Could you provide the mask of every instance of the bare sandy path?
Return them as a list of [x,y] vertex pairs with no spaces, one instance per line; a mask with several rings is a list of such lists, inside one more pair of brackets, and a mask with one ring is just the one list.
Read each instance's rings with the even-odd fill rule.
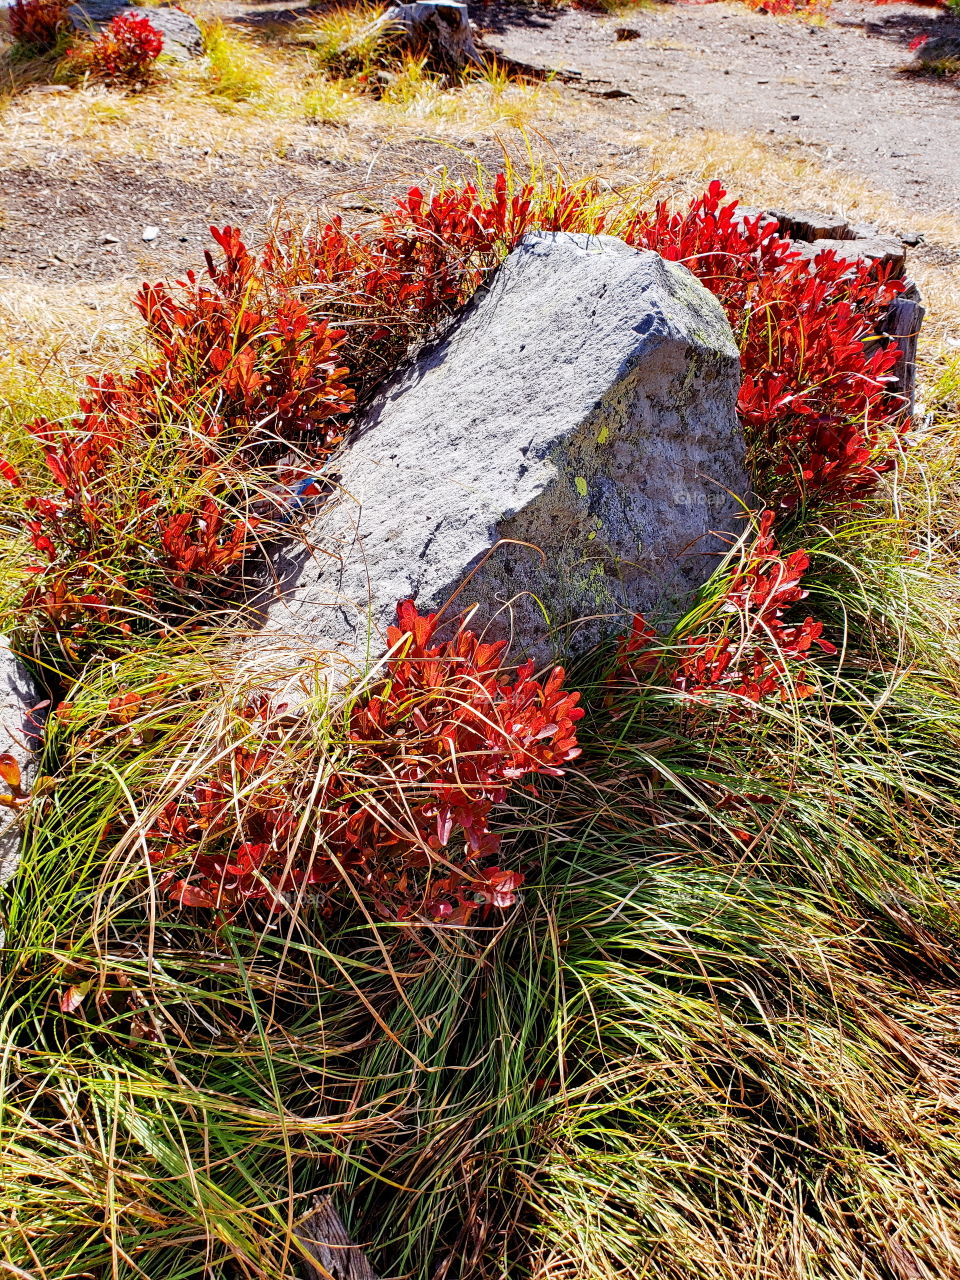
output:
[[[960,20],[919,5],[836,4],[825,27],[750,11],[738,4],[705,5],[661,5],[621,17],[602,17],[576,9],[511,6],[487,11],[491,42],[515,58],[549,66],[577,68],[583,76],[584,92],[629,94],[609,99],[610,114],[625,123],[647,124],[658,119],[676,133],[708,128],[735,133],[756,133],[807,146],[821,163],[850,172],[886,190],[905,205],[960,213],[960,81],[905,74],[902,69],[912,58],[908,45],[915,37],[936,32],[960,33]],[[617,39],[617,28],[630,28],[632,39]]]

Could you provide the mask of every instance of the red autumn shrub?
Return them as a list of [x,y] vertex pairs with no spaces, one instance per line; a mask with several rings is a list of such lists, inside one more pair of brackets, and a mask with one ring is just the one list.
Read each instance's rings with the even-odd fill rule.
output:
[[91,379],[78,416],[67,422],[39,419],[27,427],[41,443],[54,490],[49,495],[27,498],[27,530],[42,560],[34,567],[35,581],[22,604],[43,632],[52,633],[68,665],[77,665],[92,650],[106,651],[125,634],[156,628],[157,616],[181,622],[210,602],[225,601],[235,595],[244,558],[251,549],[259,519],[251,510],[255,473],[268,482],[264,466],[280,458],[290,440],[307,438],[323,453],[337,437],[335,419],[351,409],[353,398],[336,355],[345,334],[310,316],[301,301],[265,276],[232,227],[212,232],[223,251],[222,265],[208,256],[208,280],[201,284],[192,273],[174,291],[164,285],[143,286],[136,301],[162,359],[122,377]]
[[908,423],[902,405],[888,390],[888,379],[899,355],[895,345],[882,346],[875,337],[877,320],[904,285],[862,263],[852,266],[828,250],[813,260],[790,264],[758,282],[746,320],[740,355],[744,373],[738,408],[756,472],[769,499],[791,507],[805,500],[857,505],[874,489],[880,476],[895,466],[894,444]]
[[731,716],[744,715],[745,705],[773,697],[781,701],[808,696],[811,691],[803,665],[814,645],[829,655],[837,651],[823,636],[823,625],[809,617],[798,623],[784,622],[783,613],[808,595],[800,584],[810,562],[806,551],[796,551],[785,557],[780,556],[773,532],[773,512],[763,513],[757,538],[737,572],[732,576],[705,632],[683,638],[678,646],[666,648],[641,614],[635,616],[630,632],[619,641],[613,683],[626,675],[635,679],[657,672],[695,704],[709,695],[721,694],[735,700]]
[[703,195],[692,201],[685,212],[675,212],[664,202],[658,202],[653,211],[640,211],[624,229],[622,239],[639,248],[652,249],[667,260],[682,262],[717,296],[727,313],[735,334],[739,332],[748,299],[759,279],[773,275],[798,257],[789,240],[780,236],[777,222],[767,214],[741,215],[736,200],[726,200],[726,192],[721,183],[714,180]]
[[[301,451],[305,484],[349,426],[349,415],[436,325],[462,305],[525,231],[604,228],[590,188],[555,185],[512,192],[501,174],[488,195],[471,185],[427,196],[414,187],[372,233],[345,230],[338,219],[309,234],[291,231],[272,237],[257,256],[248,250],[236,229],[213,230],[222,258],[177,284],[143,285],[136,300],[160,359],[125,376],[92,380],[78,417],[65,424],[41,420],[31,428],[42,442],[55,491],[32,504],[28,529],[42,558],[26,604],[43,629],[65,632],[78,655],[107,632],[149,626],[151,608],[185,618],[207,591],[226,600],[241,576],[261,511],[251,500],[250,468],[269,489],[291,443]],[[886,389],[896,350],[875,341],[876,324],[902,285],[871,269],[822,253],[814,263],[801,260],[765,214],[744,216],[716,182],[683,213],[660,205],[627,221],[608,214],[605,222],[630,242],[686,264],[721,299],[740,342],[744,374],[739,406],[757,490],[773,504],[861,502],[894,461],[893,445],[906,424],[901,405]],[[158,459],[152,477],[131,485],[144,457]]]
[[498,174],[488,198],[471,185],[426,196],[415,186],[382,221],[374,235],[346,232],[339,217],[308,236],[292,229],[273,238],[265,248],[261,266],[265,277],[282,282],[284,289],[299,290],[318,311],[334,314],[348,330],[342,353],[352,372],[352,383],[361,402],[436,324],[464,304],[487,275],[528,229],[575,230],[589,203],[589,192],[557,182],[540,189],[528,184],[511,196],[504,174]]
[[739,407],[757,488],[768,501],[793,506],[804,501],[858,502],[895,463],[891,449],[907,424],[902,405],[888,391],[888,378],[897,358],[897,348],[876,342],[877,323],[904,285],[866,262],[851,263],[828,251],[802,260],[768,215],[742,216],[719,182],[712,182],[704,196],[692,202],[685,214],[673,213],[663,204],[635,218],[623,238],[685,264],[721,300],[740,345],[743,379]]
[[[152,859],[161,869],[160,885],[175,902],[233,913],[251,902],[277,909],[283,899],[307,892],[328,911],[357,895],[382,918],[467,923],[480,908],[510,906],[523,876],[495,865],[501,839],[490,828],[492,810],[523,777],[536,774],[560,776],[563,765],[578,756],[575,726],[582,714],[577,694],[562,691],[563,670],[557,667],[543,684],[533,678],[532,663],[509,675],[503,671],[504,643],[486,644],[462,627],[451,640],[434,644],[436,616],[420,616],[410,600],[398,605],[398,625],[387,634],[392,650],[382,683],[356,703],[349,720],[349,754],[319,762],[309,725],[299,734],[284,716],[285,707],[255,698],[241,712],[250,730],[188,794],[166,804],[148,835]],[[118,701],[117,716],[129,717],[129,701]]]
[[163,49],[164,35],[154,27],[147,17],[130,13],[116,15],[107,26],[102,29],[94,40],[80,41],[69,51],[69,55],[79,69],[106,83],[132,86],[146,83],[152,75],[156,61]]
[[188,416],[203,452],[206,440],[221,440],[263,456],[278,456],[288,441],[311,437],[311,441],[328,447],[338,435],[337,420],[352,407],[354,395],[344,380],[348,372],[338,352],[347,334],[311,314],[304,302],[248,251],[236,227],[210,231],[223,253],[222,265],[206,253],[208,281],[200,282],[192,271],[173,291],[165,284],[144,285],[134,300],[164,361],[148,372],[146,383],[136,389],[136,397],[153,414],[167,412],[170,404]]
[[13,0],[8,10],[8,21],[11,33],[22,46],[38,52],[48,52],[55,48],[67,24],[67,0]]

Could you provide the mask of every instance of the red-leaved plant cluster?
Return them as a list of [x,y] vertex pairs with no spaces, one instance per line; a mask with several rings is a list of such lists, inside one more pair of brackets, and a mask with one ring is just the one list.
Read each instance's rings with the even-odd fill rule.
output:
[[898,350],[877,340],[877,324],[905,284],[891,277],[889,269],[841,259],[829,249],[810,260],[801,257],[778,232],[777,223],[767,215],[742,216],[718,182],[681,215],[660,203],[652,213],[639,215],[623,238],[685,264],[722,302],[740,346],[743,380],[738,406],[758,489],[768,501],[791,507],[803,502],[833,502],[848,505],[861,501],[894,464],[896,442],[908,424],[901,401],[888,390]]
[[[384,678],[351,710],[348,729],[350,751],[341,762],[317,759],[311,733],[284,716],[285,708],[264,697],[251,699],[241,712],[249,730],[188,793],[166,803],[147,836],[162,888],[178,903],[233,914],[249,902],[273,909],[304,894],[326,911],[356,895],[382,918],[464,924],[486,906],[508,907],[524,876],[495,865],[501,839],[490,828],[491,811],[522,778],[535,774],[557,776],[577,754],[578,694],[563,691],[563,668],[556,668],[543,683],[533,678],[532,664],[504,673],[504,643],[485,643],[462,626],[450,640],[434,643],[438,617],[419,615],[411,600],[399,604]],[[116,722],[126,724],[139,708],[130,696],[115,699]]]
[[[26,499],[28,530],[37,558],[24,612],[67,670],[123,645],[125,634],[190,624],[211,603],[233,603],[272,520],[292,521],[303,485],[322,492],[325,460],[351,427],[354,413],[405,355],[464,302],[521,236],[532,229],[608,231],[686,265],[718,296],[740,341],[744,378],[739,402],[757,490],[774,507],[859,504],[893,463],[906,415],[888,383],[897,352],[876,338],[880,319],[903,284],[871,266],[822,253],[813,261],[801,258],[765,215],[744,216],[716,182],[682,213],[661,206],[632,215],[598,209],[595,191],[561,183],[512,191],[502,174],[487,195],[471,185],[426,196],[415,187],[372,231],[347,230],[337,219],[311,232],[278,232],[254,255],[234,227],[213,231],[221,256],[175,285],[144,285],[136,298],[157,358],[128,372],[92,378],[73,421],[30,424],[45,456],[51,489]],[[463,922],[482,904],[506,901],[518,881],[488,864],[496,852],[489,814],[518,776],[552,771],[575,753],[575,696],[563,693],[557,672],[541,685],[523,668],[511,681],[500,672],[505,654],[465,633],[431,648],[434,622],[404,604],[393,642],[410,633],[410,650],[390,661],[387,683],[354,712],[349,763],[306,800],[302,752],[289,776],[283,771],[289,737],[278,707],[250,708],[262,724],[261,745],[239,747],[216,776],[164,810],[151,836],[168,889],[180,902],[225,910],[307,889],[330,901],[339,885],[352,884],[386,915]],[[713,625],[669,656],[639,618],[621,656],[634,676],[656,664],[694,705],[709,693],[729,694],[739,706],[806,691],[802,665],[813,644],[830,651],[816,622],[783,623],[782,611],[801,600],[805,553],[779,557],[767,513],[748,564],[734,579]],[[238,789],[244,798],[239,838],[225,800]]]
[[49,52],[55,48],[67,25],[68,0],[13,0],[6,12],[10,31],[15,40],[25,48],[38,53]]
[[152,76],[156,62],[163,49],[164,37],[145,15],[131,14],[117,14],[92,40],[84,39],[76,41],[66,53],[75,69],[105,83],[130,87],[145,85]]
[[[152,608],[163,613],[187,589],[189,612],[203,590],[227,598],[255,541],[248,484],[237,471],[278,465],[292,442],[318,466],[349,425],[349,415],[434,323],[464,303],[484,276],[528,229],[597,229],[589,189],[558,184],[542,192],[528,185],[512,195],[502,174],[485,198],[472,185],[426,197],[414,188],[372,235],[345,230],[338,220],[310,235],[291,232],[273,237],[259,256],[250,253],[234,227],[214,232],[223,261],[208,256],[206,278],[190,275],[177,286],[144,285],[136,300],[160,359],[123,377],[108,374],[91,381],[77,418],[67,423],[40,420],[30,427],[43,446],[55,491],[32,501],[29,530],[41,559],[26,606],[76,654],[146,624]],[[876,323],[902,284],[862,263],[851,264],[826,251],[812,263],[799,258],[765,215],[742,217],[717,182],[682,214],[661,205],[617,228],[628,242],[684,263],[720,298],[740,339],[744,372],[740,406],[758,488],[767,500],[789,506],[813,500],[847,503],[862,500],[893,460],[892,446],[905,423],[901,405],[887,390],[896,350],[875,340]],[[155,458],[176,488],[155,479],[131,484],[143,458]]]
[[[69,667],[92,651],[107,651],[127,633],[155,629],[158,618],[181,620],[209,602],[233,598],[245,557],[254,546],[259,517],[250,509],[251,475],[282,456],[290,439],[305,437],[326,451],[337,438],[337,422],[354,403],[337,353],[345,333],[312,316],[299,298],[265,276],[232,227],[213,233],[224,254],[220,266],[209,257],[206,281],[189,274],[175,292],[163,285],[143,286],[136,299],[159,359],[124,376],[108,374],[90,380],[77,417],[67,422],[39,419],[28,426],[40,444],[54,488],[48,495],[27,497],[27,528],[41,561],[23,607],[36,618],[39,632],[53,635]],[[280,478],[297,481],[287,468]]]
[[798,623],[783,622],[784,612],[807,597],[800,583],[809,565],[809,555],[802,549],[781,557],[773,531],[774,515],[768,510],[762,514],[756,539],[716,602],[704,632],[682,638],[679,643],[667,647],[641,614],[634,617],[631,629],[619,642],[612,681],[657,677],[666,680],[685,696],[688,707],[705,701],[707,695],[721,695],[730,699],[729,714],[735,718],[749,712],[751,705],[773,697],[781,701],[809,696],[812,690],[803,667],[814,645],[826,654],[836,654],[836,647],[823,637],[823,624],[809,617]]

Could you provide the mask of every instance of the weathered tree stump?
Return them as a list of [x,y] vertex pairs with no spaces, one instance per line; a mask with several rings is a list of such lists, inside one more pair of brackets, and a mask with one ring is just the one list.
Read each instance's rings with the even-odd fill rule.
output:
[[371,37],[381,36],[413,56],[426,57],[429,65],[435,70],[456,75],[461,74],[471,66],[481,67],[485,62],[476,46],[466,4],[451,0],[421,0],[421,2],[392,5],[354,43],[367,43]]
[[770,215],[778,220],[781,234],[794,241],[809,242],[821,240],[848,240],[856,238],[846,221],[835,216],[815,211],[792,211],[770,210]]
[[914,281],[908,281],[906,290],[893,301],[882,324],[881,333],[889,341],[895,341],[899,347],[900,354],[892,372],[896,380],[894,389],[908,401],[910,412],[914,409],[916,384],[916,360],[919,334],[925,314],[918,289]]
[[901,352],[892,373],[891,390],[902,397],[910,413],[914,410],[916,383],[916,363],[918,339],[925,312],[917,285],[906,277],[906,245],[898,236],[880,234],[875,227],[852,225],[834,215],[809,211],[793,212],[769,210],[769,215],[778,221],[780,233],[792,241],[796,249],[811,259],[823,251],[832,250],[839,257],[854,261],[864,261],[888,270],[893,277],[904,279],[905,289],[891,304],[877,327],[877,335],[886,346],[895,341]]
[[296,1236],[312,1261],[302,1260],[302,1269],[310,1280],[379,1280],[362,1251],[350,1239],[342,1222],[328,1197],[316,1202],[313,1212],[297,1226]]

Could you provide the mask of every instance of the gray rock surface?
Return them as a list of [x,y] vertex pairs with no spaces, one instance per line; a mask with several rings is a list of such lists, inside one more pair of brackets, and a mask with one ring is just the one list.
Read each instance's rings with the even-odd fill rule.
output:
[[[42,710],[37,707],[44,700],[41,692],[5,637],[0,636],[0,753],[10,753],[20,767],[24,789],[28,788],[34,773],[34,754],[39,742],[42,723]],[[16,812],[7,806],[0,806],[0,884],[6,882],[16,869],[20,850],[20,830]],[[0,782],[3,792],[10,792],[7,784]]]
[[916,50],[914,56],[914,62],[923,68],[943,62],[960,62],[960,35],[929,36]]
[[513,652],[543,662],[585,649],[620,629],[634,610],[675,612],[708,577],[719,553],[742,528],[738,497],[749,497],[743,445],[735,410],[740,359],[720,303],[684,267],[610,237],[538,232],[526,237],[443,338],[387,387],[329,470],[339,477],[339,491],[307,528],[311,551],[288,552],[274,560],[275,581],[257,603],[266,613],[266,630],[255,641],[261,652],[293,645],[360,668],[380,657],[398,600],[413,596],[422,612],[443,607],[467,581],[445,617],[478,603],[473,626],[491,636],[513,635]]
[[119,14],[132,14],[147,18],[164,37],[162,53],[180,60],[202,56],[204,48],[203,33],[195,19],[179,8],[165,5],[138,7],[129,5],[120,0],[81,0],[69,8],[68,14],[73,25],[77,30],[98,30],[107,25]]

